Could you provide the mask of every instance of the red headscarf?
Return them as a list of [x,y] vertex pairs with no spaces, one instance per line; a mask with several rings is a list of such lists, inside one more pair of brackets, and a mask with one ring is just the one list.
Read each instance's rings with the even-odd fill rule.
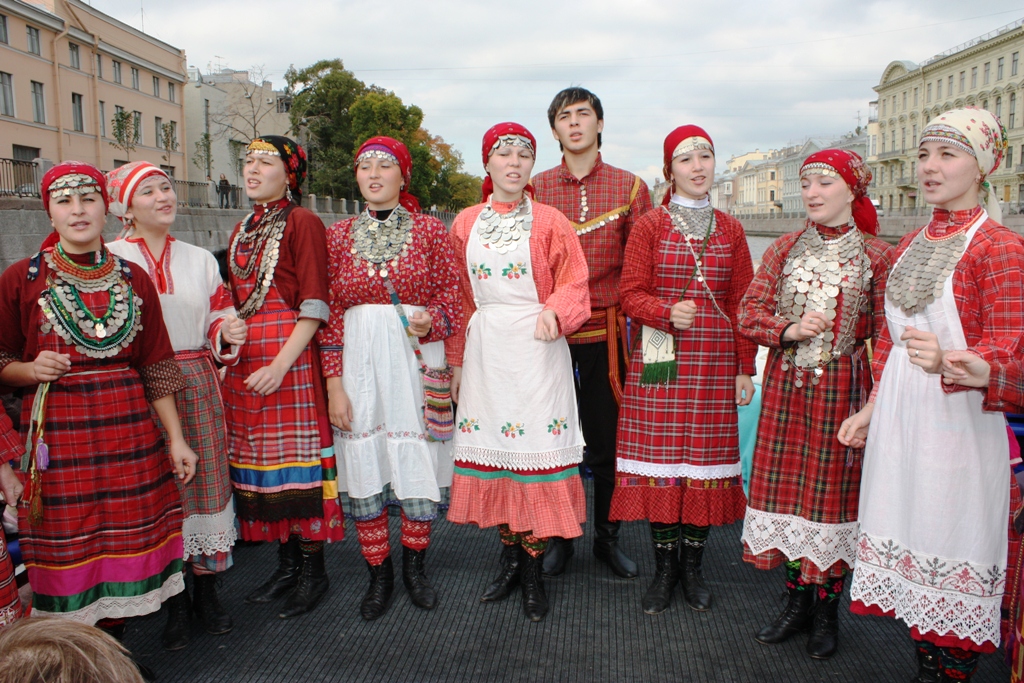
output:
[[[106,187],[106,176],[97,168],[87,163],[75,161],[67,161],[54,166],[45,173],[41,182],[41,195],[44,207],[49,217],[50,211],[51,189],[55,195],[64,194],[81,193],[87,188],[100,194],[104,203],[105,214],[109,207],[110,202]],[[42,250],[53,246],[59,240],[59,236],[55,230],[44,241],[40,248]]]
[[413,214],[422,211],[418,199],[404,188],[410,188],[411,182],[412,160],[410,152],[405,144],[393,138],[384,136],[376,136],[365,141],[360,147],[356,155],[355,164],[357,168],[361,158],[366,152],[382,152],[391,156],[397,161],[403,177],[404,185],[399,196],[399,203]]
[[[698,149],[709,148],[714,155],[713,142],[705,130],[698,126],[690,124],[678,127],[665,138],[663,149],[663,173],[666,180],[670,180],[671,176],[670,168],[673,159],[681,154]],[[662,205],[667,205],[673,193],[670,187],[662,200]]]
[[855,224],[863,232],[870,235],[877,235],[879,227],[877,212],[867,195],[867,190],[872,178],[871,169],[864,164],[862,158],[854,152],[840,149],[825,149],[810,155],[801,166],[800,176],[819,174],[839,176],[845,182],[853,194],[852,213]]
[[[512,122],[503,122],[495,125],[484,134],[482,146],[482,156],[485,167],[492,153],[502,137],[507,136],[517,136],[529,140],[532,152],[536,153],[536,140],[532,133],[522,125]],[[484,202],[493,192],[493,183],[489,175],[485,178],[482,185],[482,194]],[[534,191],[532,184],[527,184],[524,190],[534,197]]]

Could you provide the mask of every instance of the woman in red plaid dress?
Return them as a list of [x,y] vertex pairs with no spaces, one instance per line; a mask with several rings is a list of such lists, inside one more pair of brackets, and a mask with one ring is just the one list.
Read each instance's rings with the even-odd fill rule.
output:
[[841,422],[862,407],[872,387],[864,342],[877,337],[884,324],[884,286],[892,260],[893,247],[874,237],[878,229],[877,215],[866,193],[872,174],[855,152],[827,148],[808,157],[801,167],[801,188],[808,219],[804,229],[780,237],[765,253],[762,264],[742,302],[740,329],[746,337],[770,349],[763,385],[762,407],[744,527],[744,560],[763,570],[785,563],[789,602],[780,616],[756,635],[757,641],[772,645],[814,625],[806,648],[813,658],[828,658],[837,647],[839,598],[845,577],[854,563],[862,450],[844,447],[835,437]]
[[[0,409],[0,492],[3,496],[3,500],[0,504],[0,514],[5,506],[16,506],[23,491],[23,485],[20,479],[14,472],[10,463],[21,456],[24,451],[24,443],[19,438],[8,415]],[[13,565],[7,550],[7,544],[3,529],[0,527],[0,630],[11,624],[23,615]]]
[[314,335],[329,316],[325,226],[315,214],[297,205],[306,170],[305,152],[293,140],[280,136],[264,136],[249,143],[245,165],[246,193],[255,203],[253,211],[233,232],[228,252],[229,268],[239,316],[249,326],[238,364],[229,367],[224,382],[231,474],[235,489],[236,512],[244,540],[279,541],[279,566],[270,579],[245,597],[249,603],[266,603],[288,594],[288,599],[278,616],[286,619],[310,612],[329,589],[323,555],[323,542],[343,539],[344,529],[338,496],[333,443]]
[[[712,209],[708,196],[714,174],[714,147],[706,131],[691,125],[675,129],[664,142],[664,175],[674,185],[661,207],[646,214],[636,225],[627,243],[622,280],[622,309],[642,330],[631,357],[619,422],[616,487],[612,505],[612,518],[623,520],[649,519],[657,564],[656,576],[643,601],[644,611],[652,615],[668,608],[676,581],[680,579],[688,606],[700,612],[711,608],[711,594],[703,579],[702,554],[711,526],[730,524],[741,518],[745,508],[738,441],[737,406],[751,402],[756,345],[737,335],[736,320],[739,302],[754,273],[743,227],[734,218]],[[680,538],[682,534],[682,567],[680,571]]]

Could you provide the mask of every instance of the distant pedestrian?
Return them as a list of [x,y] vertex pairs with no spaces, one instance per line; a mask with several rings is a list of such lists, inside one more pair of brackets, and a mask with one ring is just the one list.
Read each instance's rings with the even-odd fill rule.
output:
[[232,187],[225,174],[220,174],[220,179],[217,185],[219,197],[219,208],[224,209],[231,208],[231,197]]

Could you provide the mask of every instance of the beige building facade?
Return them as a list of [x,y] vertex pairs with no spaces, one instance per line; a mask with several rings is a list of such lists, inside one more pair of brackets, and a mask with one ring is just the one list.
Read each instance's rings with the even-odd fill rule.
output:
[[[0,0],[0,158],[64,160],[82,160],[107,171],[129,160],[144,159],[160,165],[180,179],[187,179],[184,92],[186,77],[184,51],[151,37],[77,0],[43,0],[35,4],[16,0]],[[114,140],[111,120],[119,109],[130,113],[137,126],[135,151],[128,153],[109,144]],[[161,130],[170,130],[171,149],[164,148]]]
[[884,212],[891,214],[918,212],[927,209],[918,192],[916,154],[919,135],[929,121],[944,111],[969,106],[987,109],[1000,118],[1006,130],[1009,147],[1001,167],[988,178],[1005,211],[1018,212],[1024,197],[1024,68],[1024,18],[937,55],[921,64],[905,61],[894,61],[887,66],[875,90],[878,95],[877,104],[872,102],[872,114],[877,117],[869,126],[869,151],[874,152],[869,158],[875,175],[870,194]]

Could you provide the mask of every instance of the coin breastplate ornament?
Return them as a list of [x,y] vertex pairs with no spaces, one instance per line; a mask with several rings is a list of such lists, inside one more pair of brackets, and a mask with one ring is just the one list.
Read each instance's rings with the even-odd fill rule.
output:
[[505,214],[500,214],[494,210],[489,202],[481,212],[479,216],[478,237],[484,248],[492,250],[500,254],[504,254],[515,250],[524,238],[528,239],[532,225],[532,204],[528,197],[524,196],[517,207]]
[[918,313],[937,298],[941,297],[945,281],[950,277],[965,251],[968,225],[962,230],[941,238],[928,237],[927,228],[922,230],[916,235],[898,263],[890,273],[886,288],[886,298],[906,314],[911,315]]
[[[282,207],[264,214],[257,227],[251,227],[255,214],[249,214],[229,247],[229,268],[238,280],[245,281],[256,271],[256,279],[253,290],[238,309],[239,317],[246,320],[254,315],[261,307],[270,288],[280,253],[280,244],[285,229],[289,207]],[[246,258],[243,265],[238,264],[238,253],[241,247]]]
[[401,258],[407,254],[412,241],[413,218],[408,210],[399,204],[386,219],[380,220],[370,215],[368,209],[363,211],[352,224],[351,230],[352,246],[350,250],[353,256],[354,265],[357,269],[362,267],[362,261],[366,262],[368,276],[386,278],[389,274],[388,268],[397,269]]
[[866,310],[873,276],[862,233],[854,226],[838,237],[826,240],[810,221],[789,253],[777,295],[777,314],[796,324],[806,312],[818,312],[837,324],[832,329],[785,349],[781,369],[786,372],[792,367],[798,372],[793,384],[797,387],[804,386],[804,374],[809,371],[811,384],[817,385],[824,374],[824,367],[835,357],[848,354],[856,343],[856,329],[859,315]]

